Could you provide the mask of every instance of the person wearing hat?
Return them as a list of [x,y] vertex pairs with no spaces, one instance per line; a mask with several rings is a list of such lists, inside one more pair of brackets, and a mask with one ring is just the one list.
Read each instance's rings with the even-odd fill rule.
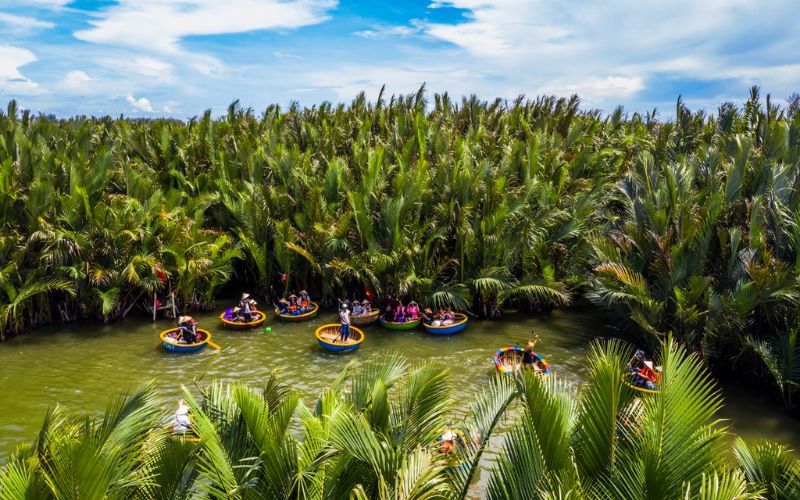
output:
[[353,316],[358,316],[363,315],[363,309],[360,302],[357,300],[353,302],[353,310],[352,312]]
[[297,315],[301,313],[299,304],[298,303],[297,296],[293,294],[292,293],[289,297],[289,304],[288,309],[289,313],[293,315]]
[[189,431],[191,426],[191,420],[189,414],[190,408],[185,403],[182,398],[178,403],[178,408],[174,416],[173,432],[178,433],[184,433]]
[[311,307],[311,303],[310,298],[306,290],[300,290],[299,304],[302,311],[310,311]]
[[407,315],[411,321],[415,321],[419,319],[420,315],[420,310],[418,305],[415,301],[411,301],[408,305],[406,309]]
[[432,309],[428,308],[425,308],[423,312],[423,319],[426,324],[432,324],[433,320],[433,313]]
[[342,304],[339,312],[340,322],[341,323],[339,336],[337,340],[340,339],[344,342],[346,342],[349,340],[350,330],[350,312],[347,303]]
[[181,316],[179,319],[179,325],[180,337],[185,343],[190,344],[194,344],[197,339],[196,327],[196,323],[191,316]]
[[289,304],[287,300],[283,298],[281,298],[278,302],[277,310],[278,309],[280,314],[286,314],[288,311],[288,306]]
[[369,314],[372,312],[370,300],[364,300],[362,303],[363,314]]
[[255,303],[250,297],[250,293],[243,293],[239,305],[239,310],[242,312],[244,321],[249,323],[252,319],[252,310]]

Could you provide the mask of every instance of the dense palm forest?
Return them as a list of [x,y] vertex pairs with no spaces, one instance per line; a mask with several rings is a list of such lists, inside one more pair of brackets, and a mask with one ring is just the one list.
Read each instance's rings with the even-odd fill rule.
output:
[[577,97],[485,102],[474,97],[455,102],[446,94],[429,99],[424,92],[370,102],[361,94],[349,106],[325,104],[309,108],[268,106],[260,115],[235,103],[217,120],[209,112],[189,121],[34,116],[10,103],[0,122],[0,336],[5,337],[39,325],[82,318],[116,320],[152,303],[154,294],[171,287],[182,310],[213,308],[215,295],[228,286],[245,286],[269,298],[304,287],[326,302],[365,291],[422,299],[429,305],[449,304],[483,317],[498,318],[506,308],[543,311],[581,301],[605,309],[614,317],[621,334],[654,352],[669,331],[718,373],[741,372],[774,388],[790,409],[800,378],[800,346],[796,343],[800,266],[800,97],[780,107],[753,88],[743,107],[724,102],[714,114],[690,111],[679,98],[671,120],[617,110],[608,115],[580,109]]
[[[730,435],[716,416],[722,401],[701,360],[668,338],[658,358],[663,367],[662,393],[642,397],[619,378],[634,349],[618,340],[590,346],[587,383],[577,392],[555,376],[542,378],[529,371],[518,377],[497,376],[483,388],[476,388],[473,402],[454,401],[448,372],[431,363],[411,366],[399,357],[382,358],[358,367],[350,365],[310,407],[274,375],[261,387],[213,384],[196,399],[191,391],[184,391],[191,410],[192,439],[171,436],[172,420],[150,384],[110,403],[102,419],[74,415],[57,406],[49,412],[34,443],[20,447],[0,474],[0,496],[7,499],[110,498],[174,499],[193,498],[238,499],[456,499],[479,496],[491,499],[605,499],[698,500],[795,499],[800,497],[800,462],[785,447],[766,441],[750,445]],[[445,429],[458,429],[463,438],[444,454],[437,441]],[[482,493],[474,489],[483,454],[493,453],[482,478]],[[457,410],[471,403],[465,413]]]

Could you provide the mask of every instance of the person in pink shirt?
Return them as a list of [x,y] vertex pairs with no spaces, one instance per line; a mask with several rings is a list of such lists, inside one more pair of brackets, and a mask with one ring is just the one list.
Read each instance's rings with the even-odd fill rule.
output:
[[411,321],[415,321],[419,319],[420,315],[420,310],[418,304],[413,301],[409,303],[406,311],[408,316]]

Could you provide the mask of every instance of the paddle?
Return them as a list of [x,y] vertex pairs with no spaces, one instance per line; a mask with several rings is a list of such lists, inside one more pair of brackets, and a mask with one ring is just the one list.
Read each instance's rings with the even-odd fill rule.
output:
[[208,342],[207,340],[208,345],[215,349],[219,351],[222,349],[221,346],[220,346],[213,342],[209,340]]

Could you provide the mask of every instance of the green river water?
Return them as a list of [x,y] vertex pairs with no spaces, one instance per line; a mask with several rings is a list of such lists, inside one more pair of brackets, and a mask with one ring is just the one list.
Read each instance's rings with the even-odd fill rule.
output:
[[[486,381],[493,371],[491,356],[498,347],[524,342],[534,331],[542,338],[537,350],[545,355],[559,376],[576,383],[585,372],[584,362],[588,341],[605,332],[605,319],[597,314],[573,309],[546,315],[514,314],[495,322],[471,321],[467,329],[459,335],[438,337],[421,332],[392,332],[375,325],[365,328],[366,339],[361,348],[353,353],[336,355],[322,350],[313,336],[316,326],[334,321],[335,313],[325,312],[312,321],[290,325],[268,320],[272,333],[264,333],[263,329],[241,332],[227,331],[220,326],[214,313],[195,315],[201,326],[213,332],[215,342],[224,347],[219,353],[210,347],[193,354],[176,354],[164,352],[157,333],[171,325],[165,321],[153,323],[143,319],[131,319],[114,324],[80,323],[46,328],[27,333],[0,345],[0,465],[19,442],[32,440],[49,405],[57,401],[71,410],[101,413],[109,398],[142,381],[155,379],[171,409],[183,383],[191,387],[193,380],[245,381],[259,385],[276,366],[286,380],[311,404],[320,390],[327,386],[350,360],[365,360],[389,353],[399,353],[412,360],[437,360],[452,372],[455,394],[469,401],[477,388]],[[726,402],[722,417],[730,420],[734,431],[749,440],[765,437],[787,443],[797,450],[800,445],[800,427],[795,419],[787,416],[780,405],[761,394],[734,386],[724,386]]]

